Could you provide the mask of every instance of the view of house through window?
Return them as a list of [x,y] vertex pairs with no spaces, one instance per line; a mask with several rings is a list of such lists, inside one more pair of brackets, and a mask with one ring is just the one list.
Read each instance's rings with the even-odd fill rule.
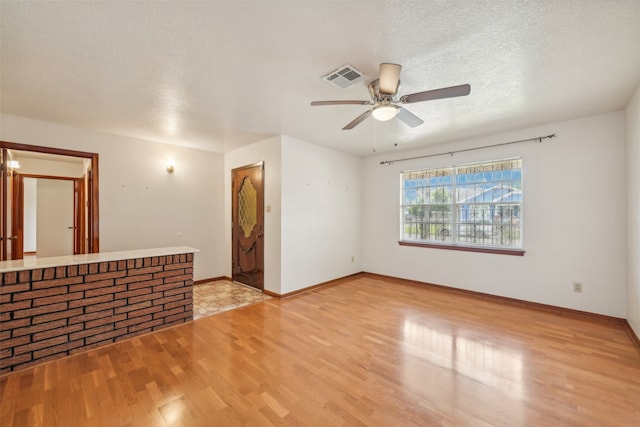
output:
[[455,166],[450,168],[432,169],[402,172],[401,177],[402,192],[401,219],[401,240],[411,242],[436,243],[448,245],[473,246],[512,249],[522,249],[522,227],[521,208],[523,195],[522,188],[522,158],[503,160]]

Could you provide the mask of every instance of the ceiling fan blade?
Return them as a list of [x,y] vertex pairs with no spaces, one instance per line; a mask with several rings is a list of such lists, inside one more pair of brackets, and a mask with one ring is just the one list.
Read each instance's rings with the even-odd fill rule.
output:
[[418,126],[424,123],[424,121],[409,111],[399,106],[398,108],[397,118],[403,122],[407,125],[413,128]]
[[344,127],[343,126],[343,130],[348,130],[352,129],[366,119],[371,115],[372,110],[370,109],[354,119],[354,120],[349,123]]
[[309,104],[312,106],[335,105],[371,105],[372,103],[371,101],[349,100],[336,100],[334,101],[314,101]]
[[395,95],[397,92],[400,80],[399,79],[402,66],[398,64],[386,63],[381,63],[379,73],[379,90],[381,94],[390,95]]
[[412,103],[447,98],[463,96],[469,95],[470,91],[470,85],[467,84],[462,85],[426,91],[402,96],[399,102],[404,103]]

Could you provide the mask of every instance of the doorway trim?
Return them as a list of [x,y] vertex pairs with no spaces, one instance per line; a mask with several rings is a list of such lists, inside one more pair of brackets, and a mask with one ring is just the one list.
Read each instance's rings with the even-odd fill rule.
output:
[[95,153],[64,149],[23,144],[5,141],[0,141],[0,149],[4,148],[9,150],[35,152],[44,154],[59,155],[89,159],[91,163],[90,169],[87,171],[89,184],[87,189],[89,206],[88,207],[88,242],[87,253],[99,253],[99,161],[99,155]]
[[[77,177],[57,176],[34,174],[20,174],[20,196],[22,200],[19,202],[22,210],[22,215],[24,215],[24,179],[27,178],[36,180],[41,179],[68,181],[73,182],[73,255],[87,253],[86,249],[87,245],[85,237],[87,228],[85,223],[87,216],[87,209],[83,209],[81,205],[82,201],[85,200],[85,184],[84,186],[85,177]],[[19,239],[24,247],[24,223],[20,229],[20,234]]]

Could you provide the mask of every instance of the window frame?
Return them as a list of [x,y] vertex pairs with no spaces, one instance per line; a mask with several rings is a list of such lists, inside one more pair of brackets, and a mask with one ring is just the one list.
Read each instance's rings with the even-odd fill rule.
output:
[[[419,247],[496,254],[520,256],[525,255],[524,244],[524,223],[523,219],[524,213],[524,177],[523,156],[458,164],[442,167],[433,167],[400,171],[400,177],[399,230],[400,238],[398,242],[401,246]],[[519,246],[504,246],[488,244],[471,244],[457,240],[461,204],[457,199],[458,173],[460,169],[481,165],[504,162],[520,161],[520,189],[521,199],[519,203],[514,205],[519,206]],[[405,175],[411,173],[444,171],[449,169],[451,178],[451,202],[443,206],[450,206],[450,216],[449,227],[451,231],[452,241],[422,240],[411,240],[405,239],[405,218],[406,208],[411,205],[405,204]],[[442,205],[439,203],[427,203],[419,206]],[[489,202],[477,202],[472,205],[492,204]],[[483,227],[494,225],[481,223]],[[437,188],[437,185],[430,185],[429,188]],[[423,224],[432,224],[430,221]]]

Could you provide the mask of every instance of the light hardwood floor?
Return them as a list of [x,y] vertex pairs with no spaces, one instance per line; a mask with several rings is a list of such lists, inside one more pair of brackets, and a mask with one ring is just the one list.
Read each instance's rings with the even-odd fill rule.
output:
[[7,375],[1,377],[1,426],[215,426],[219,425],[374,426],[640,426],[640,354],[620,324],[551,313],[455,292],[364,275],[284,300],[273,299]]

